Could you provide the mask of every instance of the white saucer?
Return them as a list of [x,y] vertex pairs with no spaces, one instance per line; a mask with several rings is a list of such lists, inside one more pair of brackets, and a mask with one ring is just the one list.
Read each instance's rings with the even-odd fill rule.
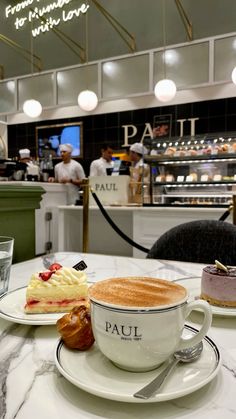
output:
[[[178,364],[175,370],[169,378],[160,393],[147,400],[139,399],[132,395],[158,375],[156,374],[162,371],[163,367],[144,373],[135,373],[122,370],[113,365],[99,350],[96,345],[86,351],[69,350],[62,341],[59,341],[55,353],[55,360],[57,368],[65,378],[76,386],[87,392],[106,399],[134,403],[144,403],[159,402],[173,399],[184,396],[197,390],[211,381],[216,375],[220,367],[220,356],[218,348],[210,338],[206,337],[203,340],[204,348],[201,358],[196,362],[189,364]],[[198,331],[190,326],[185,326],[184,333],[184,337],[190,337]]]
[[[195,278],[190,278],[178,280],[174,280],[173,282],[177,282],[179,284],[183,286],[188,290],[189,294],[193,299],[197,299],[200,298],[201,284],[201,280],[200,276]],[[211,305],[213,315],[228,317],[235,317],[236,315],[236,308],[223,307]]]
[[59,313],[37,314],[26,314],[24,311],[24,307],[26,299],[26,287],[22,287],[8,292],[4,294],[0,297],[0,317],[12,322],[29,325],[51,325],[56,324],[57,320],[62,317],[65,313]]

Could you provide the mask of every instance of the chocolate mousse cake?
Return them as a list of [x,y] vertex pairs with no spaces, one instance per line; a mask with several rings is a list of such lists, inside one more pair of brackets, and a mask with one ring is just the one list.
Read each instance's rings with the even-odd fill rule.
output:
[[212,305],[215,305],[223,307],[236,307],[236,267],[227,267],[225,271],[217,267],[217,265],[209,265],[204,268],[202,273],[201,286],[201,298],[207,301]]
[[31,277],[26,292],[26,303],[24,309],[25,313],[47,313],[68,312],[76,306],[84,305],[88,305],[88,287],[86,274],[73,268],[62,267],[60,264],[54,263],[45,271],[34,273]]

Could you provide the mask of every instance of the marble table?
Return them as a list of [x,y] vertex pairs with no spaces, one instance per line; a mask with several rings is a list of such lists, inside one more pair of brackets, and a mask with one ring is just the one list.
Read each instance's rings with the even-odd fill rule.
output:
[[[236,335],[235,330],[236,322],[235,317],[214,316],[212,326],[208,335],[216,344],[220,351],[222,358],[222,366],[216,377],[209,383],[200,389],[186,396],[165,402],[136,404],[108,400],[90,394],[71,384],[58,371],[54,362],[54,352],[57,345],[59,336],[54,325],[46,326],[34,326],[14,323],[0,318],[0,419],[11,419],[37,419],[68,418],[72,419],[99,418],[112,418],[116,419],[137,418],[143,419],[160,418],[191,418],[206,419],[211,418],[228,419],[236,417],[235,387],[236,375]],[[197,264],[167,261],[147,260],[113,256],[72,253],[56,253],[56,260],[67,266],[72,266],[82,259],[86,262],[89,281],[95,281],[114,276],[137,275],[157,277],[173,280],[183,278],[200,277],[203,265]],[[10,290],[26,285],[31,273],[43,269],[43,262],[41,257],[14,265],[11,272]],[[191,314],[188,324],[199,329],[202,314],[195,312]]]

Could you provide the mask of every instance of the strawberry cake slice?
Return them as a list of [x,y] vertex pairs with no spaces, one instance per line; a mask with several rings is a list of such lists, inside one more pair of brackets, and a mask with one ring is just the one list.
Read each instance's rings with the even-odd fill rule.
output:
[[68,312],[76,306],[83,305],[88,305],[88,287],[86,274],[73,268],[62,267],[60,264],[54,263],[45,271],[33,274],[27,287],[26,296],[26,303],[24,309],[25,313],[39,313]]

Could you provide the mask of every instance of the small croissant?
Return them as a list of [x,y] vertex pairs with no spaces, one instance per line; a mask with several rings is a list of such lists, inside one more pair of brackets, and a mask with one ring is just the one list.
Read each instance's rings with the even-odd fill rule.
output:
[[72,310],[57,321],[57,329],[61,336],[63,341],[68,348],[72,349],[87,350],[92,346],[94,342],[94,338],[92,330],[91,322],[90,313],[87,307],[83,305],[79,306],[75,306]]

